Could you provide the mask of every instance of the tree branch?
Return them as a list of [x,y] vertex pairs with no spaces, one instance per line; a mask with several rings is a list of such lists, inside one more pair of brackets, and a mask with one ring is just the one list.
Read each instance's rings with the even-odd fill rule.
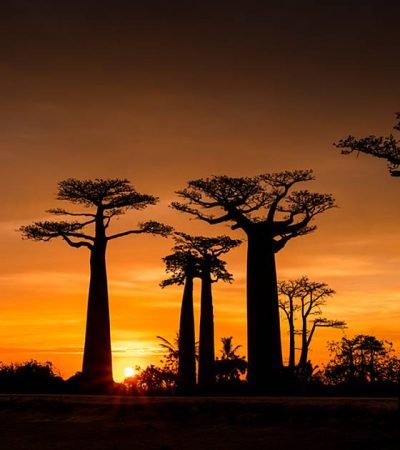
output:
[[212,215],[204,215],[194,208],[191,208],[190,206],[177,202],[172,202],[171,205],[172,208],[182,212],[188,213],[210,224],[219,224],[230,220],[230,215],[229,213],[222,216],[218,217],[217,218]]
[[138,229],[134,230],[130,230],[112,235],[107,237],[107,240],[110,240],[125,236],[132,234],[140,234],[147,233],[157,235],[161,235],[162,237],[166,237],[172,233],[173,229],[172,227],[158,222],[152,221],[147,221],[149,222],[140,223]]
[[95,218],[96,216],[96,214],[92,213],[74,213],[61,208],[55,208],[45,211],[48,213],[55,215],[65,215],[79,217],[91,217]]
[[72,241],[67,235],[61,234],[61,236],[71,247],[78,248],[85,246],[91,250],[93,249],[93,246],[87,242],[83,241],[77,242]]

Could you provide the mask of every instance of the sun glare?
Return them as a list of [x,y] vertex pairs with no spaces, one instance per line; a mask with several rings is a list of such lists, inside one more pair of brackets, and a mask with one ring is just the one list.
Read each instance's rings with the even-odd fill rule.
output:
[[125,378],[130,378],[134,376],[136,372],[135,371],[132,367],[128,367],[124,369],[124,372]]

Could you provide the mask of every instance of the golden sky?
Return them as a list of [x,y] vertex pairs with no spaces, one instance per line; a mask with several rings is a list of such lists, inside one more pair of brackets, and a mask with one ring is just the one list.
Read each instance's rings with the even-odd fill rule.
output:
[[[313,168],[318,180],[303,187],[334,194],[340,207],[317,218],[318,230],[312,235],[291,241],[277,257],[279,279],[307,276],[327,283],[338,292],[326,309],[327,317],[348,321],[347,334],[368,333],[391,340],[400,349],[400,236],[399,181],[389,177],[384,162],[364,155],[343,157],[331,143],[348,135],[390,134],[400,97],[397,18],[400,8],[397,1],[357,0],[265,2],[150,1],[141,6],[125,1],[39,2],[7,0],[0,5],[0,130],[0,257],[0,360],[7,362],[34,358],[53,361],[65,377],[81,369],[88,282],[88,251],[73,249],[61,242],[41,243],[22,241],[15,228],[46,216],[45,209],[64,205],[54,199],[57,181],[67,178],[128,177],[139,192],[159,195],[161,203],[144,211],[130,213],[116,223],[116,230],[134,226],[139,220],[154,219],[174,225],[179,230],[213,236],[224,232],[241,239],[242,235],[222,225],[213,227],[195,221],[167,207],[188,179],[218,174],[238,176],[293,169]],[[161,258],[168,253],[172,241],[150,236],[132,236],[110,242],[108,267],[115,379],[123,378],[123,367],[158,363],[160,356],[157,334],[172,340],[178,327],[181,288],[158,288],[164,276]],[[233,285],[214,286],[216,337],[232,335],[245,352],[246,336],[245,309],[245,245],[227,257],[235,281]],[[315,364],[327,360],[326,340],[341,338],[341,330],[317,330],[310,356]],[[198,325],[199,289],[196,285],[196,320]]]

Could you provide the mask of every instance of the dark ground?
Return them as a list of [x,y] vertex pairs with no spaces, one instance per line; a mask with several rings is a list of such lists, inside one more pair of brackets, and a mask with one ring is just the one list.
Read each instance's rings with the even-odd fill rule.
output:
[[290,450],[372,449],[377,450],[400,449],[400,415],[397,411],[397,398],[263,398],[259,397],[243,398],[150,398],[71,396],[44,396],[2,395],[0,399],[0,449],[5,450],[66,450],[79,449],[102,450],[150,450],[247,449]]

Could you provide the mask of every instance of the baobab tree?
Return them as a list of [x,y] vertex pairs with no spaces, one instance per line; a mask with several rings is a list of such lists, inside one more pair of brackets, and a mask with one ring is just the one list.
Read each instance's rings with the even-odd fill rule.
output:
[[240,241],[231,239],[227,236],[220,236],[212,238],[201,236],[192,236],[185,233],[174,233],[175,244],[173,248],[174,253],[164,258],[167,272],[173,273],[171,277],[161,283],[162,287],[173,284],[185,284],[181,310],[179,338],[179,351],[180,359],[178,372],[180,383],[187,390],[194,387],[195,379],[195,338],[193,304],[193,278],[201,278],[200,336],[199,341],[199,385],[203,387],[209,387],[213,384],[215,376],[214,366],[215,360],[214,335],[214,323],[212,293],[212,284],[220,280],[227,282],[232,282],[232,276],[226,269],[226,262],[220,259],[221,255],[240,244]]
[[287,319],[289,331],[289,351],[288,366],[293,372],[296,366],[295,357],[295,313],[301,308],[299,304],[296,303],[296,299],[302,291],[301,280],[290,280],[278,282],[278,286],[279,306]]
[[235,178],[226,176],[214,176],[210,178],[189,181],[187,187],[176,192],[183,202],[173,202],[172,207],[211,224],[231,223],[232,230],[241,229],[246,234],[248,243],[247,258],[247,310],[248,332],[248,382],[256,389],[261,389],[267,385],[278,380],[282,367],[282,360],[275,255],[293,238],[308,234],[315,230],[317,226],[310,224],[314,217],[336,206],[333,197],[328,194],[311,193],[307,190],[291,191],[292,187],[298,183],[314,180],[311,170],[297,170],[256,176]]
[[[386,159],[388,163],[388,168],[392,177],[400,177],[400,142],[391,134],[386,137],[372,135],[358,139],[351,135],[344,139],[340,140],[334,144],[337,147],[342,149],[342,154],[349,154],[355,152],[359,152],[372,155],[379,158]],[[393,127],[400,132],[400,113],[396,113],[396,117],[399,122]]]
[[220,259],[221,255],[228,253],[231,249],[237,247],[242,241],[232,239],[227,236],[208,237],[200,236],[192,236],[185,233],[176,233],[176,244],[174,248],[183,251],[189,252],[195,255],[199,264],[199,278],[201,278],[200,322],[199,345],[199,367],[198,382],[201,387],[206,388],[211,387],[215,380],[215,353],[212,284],[221,281],[232,283],[233,277],[226,269],[226,262]]
[[163,258],[166,266],[166,272],[172,274],[169,278],[160,282],[161,288],[175,284],[184,286],[180,315],[180,319],[178,336],[178,353],[179,357],[178,366],[178,378],[177,382],[179,391],[185,393],[190,393],[195,389],[196,383],[196,352],[194,316],[193,303],[193,284],[194,278],[199,276],[200,272],[198,259],[192,252],[175,249],[173,253]]
[[[289,362],[288,366],[293,370],[297,367],[299,369],[305,369],[308,362],[308,354],[312,339],[317,328],[337,328],[341,329],[346,328],[346,323],[343,321],[328,319],[322,316],[322,307],[326,305],[327,300],[336,293],[325,283],[311,281],[308,277],[304,276],[298,279],[278,282],[278,292],[280,296],[279,306],[284,313],[288,321],[289,329]],[[301,352],[297,366],[295,363],[295,333],[301,334]],[[301,324],[300,329],[296,329],[295,322],[298,313]]]
[[[110,330],[109,305],[106,266],[106,250],[109,241],[133,234],[149,233],[155,235],[167,236],[173,228],[154,221],[148,221],[139,224],[137,229],[132,229],[114,234],[108,234],[108,230],[113,218],[120,216],[132,209],[141,210],[157,203],[158,198],[150,195],[138,193],[126,179],[105,179],[83,180],[69,178],[58,183],[57,199],[70,202],[83,207],[83,211],[71,211],[61,208],[51,209],[46,212],[66,219],[54,221],[38,221],[26,226],[21,226],[19,230],[24,238],[31,239],[35,241],[50,241],[56,238],[61,238],[70,246],[74,248],[87,248],[90,252],[90,278],[85,341],[83,360],[82,379],[82,388],[95,392],[109,392],[113,385]],[[92,228],[92,232],[87,231],[88,227]]]

